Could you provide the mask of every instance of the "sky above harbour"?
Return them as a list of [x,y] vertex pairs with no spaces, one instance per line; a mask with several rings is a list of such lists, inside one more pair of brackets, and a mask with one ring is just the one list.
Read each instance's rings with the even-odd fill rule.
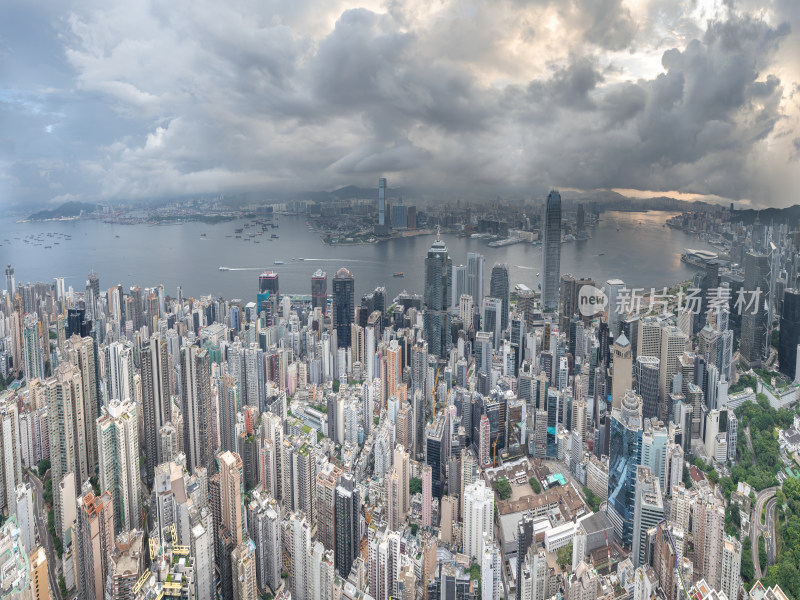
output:
[[276,1],[4,0],[0,3],[0,207],[18,209],[67,201],[112,202],[251,191],[332,189],[346,184],[373,186],[381,175],[393,186],[409,186],[448,198],[541,197],[551,185],[569,190],[613,189],[637,198],[657,195],[739,202],[755,206],[785,206],[796,203],[800,180],[800,2],[739,0],[450,0]]

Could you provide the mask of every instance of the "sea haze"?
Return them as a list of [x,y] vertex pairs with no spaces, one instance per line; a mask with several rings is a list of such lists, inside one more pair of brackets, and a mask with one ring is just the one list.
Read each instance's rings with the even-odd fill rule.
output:
[[[434,238],[427,235],[389,241],[384,243],[331,247],[322,243],[317,232],[308,231],[305,216],[275,216],[279,226],[256,238],[260,244],[235,238],[234,230],[244,226],[244,220],[212,225],[194,222],[170,225],[113,225],[91,220],[8,224],[0,238],[0,265],[13,264],[18,284],[64,277],[66,285],[83,292],[87,275],[92,268],[98,273],[103,290],[115,284],[149,286],[163,284],[171,296],[181,284],[185,296],[216,295],[255,301],[258,273],[268,268],[279,272],[281,293],[310,294],[310,277],[317,268],[325,270],[330,280],[337,269],[344,266],[354,272],[357,296],[385,285],[390,300],[403,290],[423,293],[424,258]],[[679,260],[685,248],[714,249],[694,235],[662,226],[674,213],[653,211],[644,213],[604,212],[598,225],[591,230],[592,240],[562,243],[561,272],[594,278],[601,283],[612,277],[619,277],[632,287],[660,287],[691,278],[695,270]],[[508,263],[512,285],[519,283],[536,288],[541,267],[541,247],[525,243],[499,248],[489,248],[486,241],[443,234],[453,264],[465,264],[467,252],[480,252],[486,257],[486,289],[493,264],[500,262]],[[24,237],[41,234],[41,246],[23,243]],[[47,236],[47,232],[70,234],[71,241]],[[219,271],[220,266],[241,270]],[[393,277],[393,273],[403,271],[404,277]],[[268,242],[274,232],[279,237]]]

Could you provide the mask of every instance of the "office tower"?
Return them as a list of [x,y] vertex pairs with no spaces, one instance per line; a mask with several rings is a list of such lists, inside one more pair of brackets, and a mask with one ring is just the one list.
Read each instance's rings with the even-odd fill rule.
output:
[[340,484],[336,487],[335,494],[335,567],[343,578],[349,575],[353,561],[358,554],[361,540],[360,531],[361,499],[352,476],[346,474],[341,477]]
[[492,268],[490,283],[490,297],[498,299],[502,302],[500,331],[504,332],[508,325],[510,294],[509,272],[507,264],[497,264]]
[[741,335],[739,351],[742,360],[746,366],[752,368],[761,366],[769,351],[769,335],[768,308],[770,284],[770,261],[768,255],[752,252],[747,252],[744,258],[744,282],[745,298],[755,301],[753,306],[742,306],[741,324]]
[[460,299],[462,295],[468,295],[468,281],[467,283],[468,272],[467,265],[452,265],[451,284],[451,308],[454,310],[460,308]]
[[36,542],[36,531],[35,512],[32,489],[30,484],[26,482],[20,483],[16,486],[14,508],[9,507],[9,514],[16,515],[20,530],[22,543],[26,554],[30,554],[34,549]]
[[742,552],[742,546],[740,541],[734,537],[726,535],[723,543],[722,552],[721,569],[719,591],[724,593],[730,599],[734,599],[738,597]]
[[[517,581],[522,582],[524,578],[523,571],[526,562],[524,557],[526,557],[530,548],[534,545],[535,540],[533,518],[532,514],[525,514],[517,525]],[[523,586],[518,583],[516,595],[516,600],[522,600]]]
[[445,415],[439,413],[433,423],[426,426],[425,441],[425,460],[426,464],[430,465],[432,470],[432,496],[440,500],[444,492],[444,486],[446,479],[447,448],[449,432],[448,421]]
[[[259,588],[263,590],[268,587],[276,591],[281,584],[281,574],[282,540],[280,524],[280,509],[276,500],[269,495],[256,489],[251,494],[251,500],[248,506],[247,516],[248,534],[255,544],[256,550],[257,579]],[[331,526],[333,520],[331,515]]]
[[553,311],[557,309],[559,305],[561,228],[561,198],[559,192],[554,190],[549,193],[546,203],[542,225],[542,297],[542,305],[545,310]]
[[642,399],[643,411],[643,419],[658,418],[659,398],[659,370],[660,362],[659,358],[650,356],[638,356],[636,360],[635,374],[635,390]]
[[642,440],[642,410],[640,397],[630,390],[624,397],[620,408],[612,408],[610,431],[610,456],[608,482],[608,497],[607,512],[614,526],[616,535],[624,546],[631,547],[633,540],[633,525],[636,489],[636,467],[641,464]]
[[311,525],[303,514],[291,512],[288,519],[288,529],[289,553],[291,560],[289,571],[289,586],[292,600],[312,600],[309,591],[311,579],[310,560],[312,554],[311,533]]
[[636,489],[635,498],[632,553],[635,568],[646,564],[647,546],[647,532],[664,518],[664,507],[659,480],[647,466],[638,466],[636,470]]
[[162,426],[171,420],[170,379],[169,352],[166,340],[162,339],[160,334],[155,334],[151,337],[149,345],[143,345],[140,352],[142,392],[142,411],[144,423],[144,444],[147,481],[152,483],[155,466],[161,462],[158,434]]
[[184,345],[181,349],[181,390],[182,412],[184,429],[183,433],[184,449],[187,461],[186,469],[190,472],[201,466],[208,468],[212,467],[215,445],[212,439],[213,422],[211,387],[211,363],[208,350],[191,345]]
[[218,381],[219,425],[220,451],[236,451],[236,433],[237,413],[240,407],[239,390],[239,383],[235,378],[228,374],[223,374]]
[[99,483],[101,493],[108,492],[113,500],[114,530],[118,534],[141,526],[141,495],[140,486],[139,447],[136,404],[132,402],[123,403],[118,400],[111,400],[97,421],[97,435],[99,455]]
[[633,390],[632,377],[632,351],[630,343],[626,336],[623,334],[614,342],[613,355],[612,401],[612,407],[620,408],[626,393]]
[[[89,476],[85,460],[81,461],[80,456],[86,453],[80,451],[81,444],[85,444],[85,431],[82,426],[86,423],[82,393],[82,385],[79,371],[67,363],[60,363],[57,368],[55,374],[45,382],[45,393],[48,416],[48,428],[52,479],[54,491],[58,489],[66,475],[73,474],[73,480],[85,481]],[[57,532],[63,531],[62,515],[65,508],[62,504],[61,494],[54,492],[56,527]]]
[[321,309],[323,316],[327,311],[327,274],[319,268],[312,276],[311,283],[312,311],[317,308]]
[[485,257],[478,253],[471,252],[467,254],[467,292],[473,299],[473,306],[481,306],[483,302],[485,287],[484,288],[485,266]]
[[9,264],[8,264],[5,270],[6,280],[6,291],[9,297],[13,298],[16,293],[15,274],[14,268]]
[[47,556],[44,550],[41,546],[37,546],[34,551],[30,554],[31,574],[31,585],[33,593],[32,600],[50,600],[51,594],[49,584],[48,565]]
[[681,372],[680,358],[684,353],[689,343],[689,338],[679,328],[672,326],[663,327],[661,342],[659,379],[660,399],[659,419],[666,422],[668,409],[667,404],[667,399],[672,390],[673,379],[676,373]]
[[109,559],[113,551],[114,533],[113,501],[108,491],[98,497],[90,492],[78,500],[77,531],[77,577],[80,598],[88,600],[103,600],[106,578],[108,573]]
[[388,396],[394,395],[402,381],[403,366],[402,359],[402,351],[397,340],[392,340],[389,344],[387,351],[387,379],[386,383]]
[[39,325],[36,314],[26,314],[24,317],[23,340],[24,372],[26,380],[29,382],[34,379],[40,379],[44,378],[44,361],[41,349],[41,343],[39,331]]
[[[615,340],[620,333],[620,321],[626,317],[620,309],[621,299],[625,289],[625,283],[620,279],[614,278],[606,281],[604,290],[608,303],[606,310],[607,320],[610,334]],[[626,336],[630,339],[630,336]]]
[[463,546],[465,555],[474,559],[482,556],[484,545],[484,533],[490,543],[493,539],[494,492],[487,487],[483,479],[479,479],[473,483],[465,487],[463,502],[463,518],[464,522],[463,537]]
[[425,303],[424,322],[424,338],[428,345],[429,352],[443,360],[448,358],[451,344],[449,307],[451,298],[450,279],[452,268],[452,264],[445,245],[437,235],[437,240],[432,244],[425,261],[425,282],[424,299]]
[[280,298],[279,289],[279,277],[277,272],[270,270],[264,272],[259,275],[259,294],[268,294],[273,297]]
[[[581,313],[580,300],[580,292],[583,287],[588,286],[594,287],[595,283],[593,279],[589,278],[582,278],[578,279],[570,274],[565,274],[560,277],[559,320],[559,326],[562,331],[568,331],[570,323],[576,315],[587,320],[593,313],[588,310],[586,315]],[[591,310],[595,310],[594,306]]]
[[491,334],[492,344],[492,348],[499,349],[502,337],[501,321],[502,301],[499,299],[491,297],[486,297],[481,308],[481,330]]
[[332,285],[333,297],[332,312],[332,323],[337,336],[337,348],[349,348],[351,344],[351,326],[354,322],[355,314],[354,277],[348,269],[342,268],[335,273]]
[[239,544],[235,549],[231,557],[233,578],[233,600],[258,600],[259,597],[258,592],[256,570],[256,554],[255,545],[252,540],[247,539]]
[[220,504],[220,523],[230,534],[236,545],[241,544],[244,538],[244,516],[242,500],[244,489],[242,460],[238,454],[229,451],[225,451],[218,454],[219,472]]
[[386,178],[379,178],[378,185],[378,221],[376,229],[376,234],[381,235],[386,235],[388,232],[388,225],[386,219],[386,198],[387,182]]
[[778,353],[779,370],[793,381],[797,375],[796,370],[798,353],[797,348],[800,343],[800,289],[789,288],[784,291],[783,300],[783,309],[781,313],[780,323]]

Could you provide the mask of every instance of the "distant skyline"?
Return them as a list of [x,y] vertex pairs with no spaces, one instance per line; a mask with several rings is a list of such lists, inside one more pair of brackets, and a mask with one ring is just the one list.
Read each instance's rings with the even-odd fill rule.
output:
[[551,186],[567,190],[613,189],[629,197],[666,196],[781,207],[796,203],[800,180],[800,3],[793,0],[557,0],[325,1],[154,2],[6,0],[0,4],[0,210],[19,210],[73,200],[92,202],[139,201],[183,196],[282,190],[323,190],[350,184],[377,188],[378,177],[387,177],[389,187],[413,187],[444,198],[473,200],[501,195],[543,198]]

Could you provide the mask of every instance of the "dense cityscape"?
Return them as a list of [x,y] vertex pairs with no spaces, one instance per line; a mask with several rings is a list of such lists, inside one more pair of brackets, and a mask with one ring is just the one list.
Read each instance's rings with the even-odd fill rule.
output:
[[[682,259],[696,271],[693,279],[648,290],[626,286],[624,272],[606,281],[561,269],[562,243],[587,237],[604,214],[581,204],[568,216],[558,191],[552,191],[515,235],[501,219],[494,239],[543,245],[536,289],[510,278],[508,264],[487,265],[482,253],[452,257],[436,232],[425,256],[407,258],[424,262],[424,288],[389,298],[383,286],[357,298],[354,271],[309,269],[307,293],[281,293],[279,265],[252,278],[252,298],[173,295],[161,285],[100,287],[115,274],[91,272],[78,290],[56,273],[50,282],[26,283],[9,263],[0,312],[0,489],[3,598],[157,599],[406,600],[650,600],[779,600],[800,598],[800,366],[800,235],[784,224],[740,221],[735,210],[709,204],[663,223],[710,240],[720,252],[687,249]],[[415,228],[390,201],[382,178],[369,216],[375,238],[391,238],[393,230]],[[468,215],[460,230],[477,231],[483,216]]]

